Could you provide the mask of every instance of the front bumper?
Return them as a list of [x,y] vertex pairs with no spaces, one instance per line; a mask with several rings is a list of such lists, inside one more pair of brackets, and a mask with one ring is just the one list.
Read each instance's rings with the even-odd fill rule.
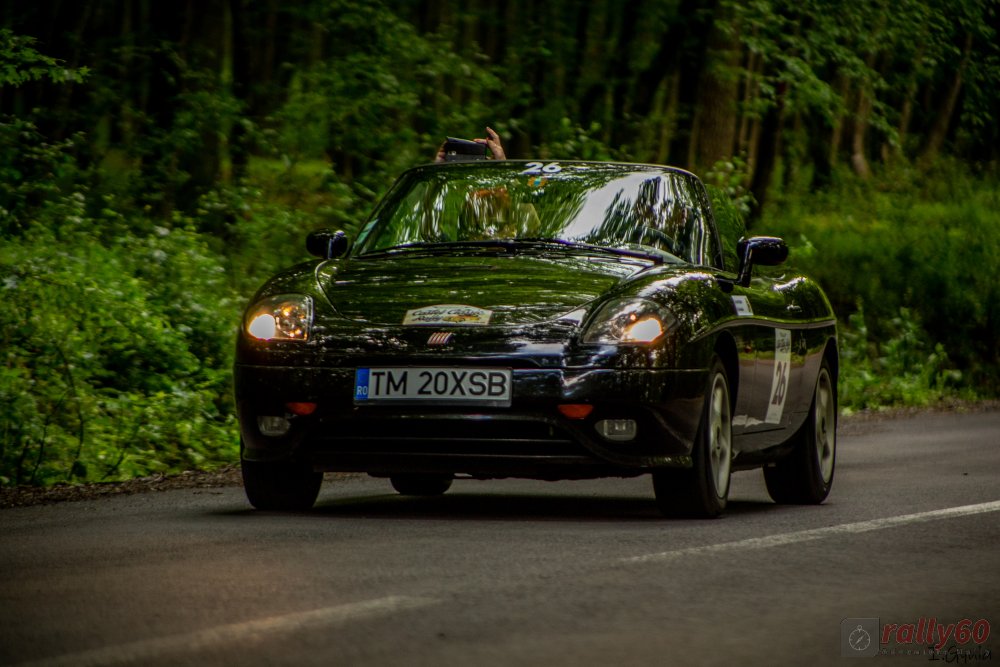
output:
[[[690,465],[691,448],[698,426],[707,374],[702,370],[577,368],[512,370],[512,403],[505,408],[429,405],[356,405],[353,400],[355,368],[339,367],[268,366],[237,363],[234,382],[245,459],[262,461],[294,459],[308,462],[317,470],[366,472],[379,475],[407,472],[450,472],[484,477],[511,476],[557,479],[638,474],[648,468]],[[616,443],[600,436],[594,426],[601,419],[634,419],[638,425],[635,439]],[[288,432],[279,436],[263,435],[257,423],[260,416],[284,417],[290,424]],[[559,404],[593,404],[594,410],[584,419],[569,419],[558,411]],[[286,405],[295,402],[316,403],[316,411],[307,416],[295,416]]]

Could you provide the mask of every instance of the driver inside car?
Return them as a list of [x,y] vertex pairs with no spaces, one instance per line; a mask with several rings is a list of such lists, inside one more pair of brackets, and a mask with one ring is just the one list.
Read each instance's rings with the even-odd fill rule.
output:
[[516,194],[513,198],[505,185],[491,188],[478,188],[468,192],[459,219],[458,240],[474,240],[532,238],[538,236],[541,225],[537,212],[533,204],[520,201]]

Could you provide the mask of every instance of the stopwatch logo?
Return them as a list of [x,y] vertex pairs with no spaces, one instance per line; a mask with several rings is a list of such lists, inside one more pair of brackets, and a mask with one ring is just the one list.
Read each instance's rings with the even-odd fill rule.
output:
[[871,657],[878,654],[879,618],[848,618],[842,620],[841,629],[841,657]]
[[859,624],[856,629],[849,635],[849,644],[851,648],[857,651],[865,651],[871,644],[871,635]]

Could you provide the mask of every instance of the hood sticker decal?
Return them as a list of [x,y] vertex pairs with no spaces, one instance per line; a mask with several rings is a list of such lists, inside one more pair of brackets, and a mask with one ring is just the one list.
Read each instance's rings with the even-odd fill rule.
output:
[[468,305],[450,304],[441,304],[406,311],[403,321],[403,325],[410,326],[438,326],[442,325],[463,326],[484,326],[488,325],[492,315],[492,311]]

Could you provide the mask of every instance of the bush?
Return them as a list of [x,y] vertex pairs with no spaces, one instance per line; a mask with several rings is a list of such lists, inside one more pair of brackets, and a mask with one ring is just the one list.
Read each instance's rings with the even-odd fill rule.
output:
[[[83,230],[96,222],[80,215],[62,216],[63,225],[39,226],[0,249],[5,307],[0,316],[0,337],[4,341],[5,361],[0,383],[0,483],[117,479],[155,472],[175,471],[233,460],[237,451],[228,375],[237,309],[234,298],[227,297],[217,262],[190,231],[159,228],[150,237],[126,236],[109,246],[98,243]],[[51,209],[41,219],[61,219]]]
[[[228,462],[236,458],[237,442],[230,390],[231,347],[240,308],[226,282],[221,259],[211,252],[190,221],[175,220],[173,225],[157,224],[134,213],[128,218],[121,211],[131,208],[108,194],[98,195],[88,184],[93,175],[79,170],[68,156],[74,144],[35,145],[40,164],[58,168],[59,177],[40,189],[38,174],[7,171],[5,201],[11,205],[0,246],[0,290],[6,307],[0,311],[0,336],[4,357],[0,372],[0,484],[117,479]],[[31,127],[21,127],[20,137],[31,142]]]
[[[959,386],[994,395],[1000,388],[1000,353],[996,342],[1000,315],[1000,194],[992,181],[975,178],[955,164],[922,177],[911,172],[889,174],[871,184],[849,178],[822,196],[790,197],[769,207],[757,229],[785,236],[791,246],[790,264],[817,279],[824,286],[841,320],[844,347],[855,355],[844,376],[845,402],[850,405],[925,402],[926,397],[957,392]],[[857,379],[848,375],[852,367],[862,375]]]
[[963,374],[954,368],[942,344],[931,344],[913,313],[903,308],[898,316],[883,324],[886,338],[880,342],[871,339],[863,309],[850,315],[846,326],[841,327],[841,373],[839,387],[843,406],[847,411],[896,405],[926,406],[954,396],[971,398],[974,394],[962,386]]
[[[174,212],[167,221],[135,203],[125,187],[115,188],[104,173],[80,170],[72,156],[77,147],[74,139],[58,144],[45,143],[29,122],[13,121],[0,125],[0,134],[14,140],[11,151],[0,151],[2,234],[0,238],[0,288],[6,307],[0,311],[0,336],[4,357],[0,370],[0,484],[113,480],[213,466],[238,460],[238,436],[231,396],[232,349],[242,307],[267,276],[305,256],[303,238],[309,230],[330,225],[355,233],[371,193],[341,184],[321,162],[279,166],[275,160],[251,163],[255,183],[215,189],[201,198],[189,216]],[[32,156],[23,165],[18,154]]]

